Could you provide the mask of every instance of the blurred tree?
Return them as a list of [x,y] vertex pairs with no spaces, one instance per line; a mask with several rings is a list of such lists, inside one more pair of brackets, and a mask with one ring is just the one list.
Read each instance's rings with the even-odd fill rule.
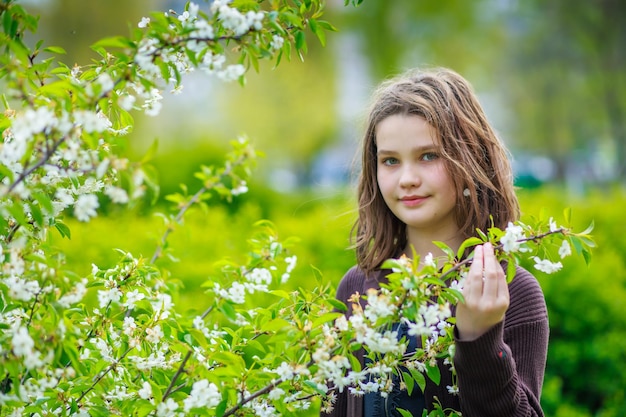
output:
[[[441,65],[451,67],[469,78],[479,91],[491,91],[504,106],[493,109],[501,119],[494,122],[512,138],[514,148],[547,154],[557,162],[559,179],[566,175],[566,165],[574,150],[580,150],[588,160],[591,152],[601,147],[608,148],[618,164],[616,172],[622,179],[626,178],[626,125],[623,121],[626,110],[626,53],[625,4],[620,0],[570,1],[566,0],[544,1],[483,0],[471,2],[456,1],[438,2],[403,0],[394,1],[368,0],[360,8],[346,13],[346,22],[341,25],[362,35],[363,40],[363,54],[368,58],[374,77],[380,79],[414,66]],[[588,168],[585,175],[599,175]]]
[[105,37],[130,34],[129,27],[135,27],[143,15],[152,10],[157,10],[162,0],[152,0],[140,2],[131,2],[123,0],[92,1],[72,0],[49,0],[34,3],[32,8],[40,17],[40,30],[39,34],[47,40],[47,44],[61,46],[67,51],[67,59],[63,61],[69,64],[73,62],[83,65],[89,63],[98,56],[89,48],[94,42]]
[[500,19],[500,0],[479,0],[470,2],[459,0],[441,2],[406,0],[396,0],[392,2],[381,0],[365,0],[359,9],[345,9],[346,22],[342,22],[341,27],[357,32],[364,38],[363,54],[368,57],[372,67],[373,76],[378,79],[390,76],[411,67],[437,65],[447,66],[464,73],[472,69],[481,69],[475,74],[478,78],[483,74],[489,76],[485,69],[493,68],[491,62],[497,59],[504,38],[504,28]]
[[294,62],[281,64],[281,73],[262,70],[262,78],[249,73],[245,89],[228,88],[225,92],[227,96],[222,101],[222,120],[218,127],[228,138],[246,132],[251,135],[257,147],[265,152],[269,160],[259,161],[260,168],[276,169],[281,167],[294,173],[299,184],[310,184],[313,165],[320,151],[337,139],[336,98],[336,89],[332,55],[327,51],[319,51],[319,42],[315,39],[309,39],[309,52],[305,61],[301,62],[293,56]]
[[586,152],[593,151],[600,145],[607,144],[613,150],[619,179],[626,180],[626,126],[624,119],[626,112],[626,47],[626,26],[626,5],[620,0],[569,1],[557,0],[546,2],[535,0],[517,3],[517,7],[512,9],[509,18],[516,30],[510,31],[511,41],[516,47],[507,49],[507,59],[510,77],[522,79],[523,83],[510,83],[511,104],[517,121],[515,133],[521,146],[531,149],[543,149],[558,162],[561,178],[572,149],[580,149]]

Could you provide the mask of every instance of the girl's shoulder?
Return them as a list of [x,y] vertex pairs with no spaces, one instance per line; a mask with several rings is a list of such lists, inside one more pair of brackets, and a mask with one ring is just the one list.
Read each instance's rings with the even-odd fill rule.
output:
[[340,282],[337,289],[337,298],[341,300],[346,300],[356,293],[365,294],[368,289],[373,288],[377,289],[381,280],[383,280],[388,271],[377,270],[367,273],[357,265],[352,267],[345,273]]
[[528,321],[547,320],[547,309],[542,288],[534,275],[527,270],[520,266],[517,266],[515,276],[509,285],[510,299],[510,303],[506,318],[508,326],[518,324],[518,321],[526,322]]
[[513,279],[509,285],[509,290],[511,293],[516,292],[526,292],[530,291],[533,293],[539,293],[543,298],[543,294],[539,283],[535,276],[530,272],[521,266],[517,265],[515,275]]
[[348,298],[353,294],[357,292],[361,292],[364,283],[366,278],[365,272],[357,265],[355,265],[348,270],[344,275],[339,283],[337,290],[337,298],[344,300]]

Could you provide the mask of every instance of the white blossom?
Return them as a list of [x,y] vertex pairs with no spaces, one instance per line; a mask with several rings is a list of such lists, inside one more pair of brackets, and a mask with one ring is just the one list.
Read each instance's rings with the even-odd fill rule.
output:
[[105,188],[104,193],[110,198],[112,202],[119,204],[123,204],[128,203],[129,199],[127,192],[122,188],[113,186],[109,186]]
[[99,351],[101,358],[108,362],[114,362],[115,360],[111,346],[102,338],[95,338],[91,341]]
[[150,21],[150,18],[148,17],[142,17],[142,18],[138,24],[138,27],[141,28],[145,28],[149,25]]
[[90,133],[93,132],[102,132],[111,127],[113,125],[108,118],[102,112],[96,113],[91,111],[85,110],[77,110],[74,114],[74,119],[77,125],[81,126],[83,130]]
[[281,398],[285,395],[285,391],[282,389],[277,387],[273,389],[272,389],[268,395],[268,399],[273,400],[277,400]]
[[107,290],[99,290],[97,294],[100,308],[104,308],[111,303],[115,303],[119,302],[122,296],[122,292],[117,288],[111,288]]
[[558,251],[559,256],[563,259],[568,256],[571,255],[571,247],[568,241],[564,239]]
[[245,73],[245,67],[240,64],[236,64],[232,65],[228,65],[224,70],[217,72],[217,76],[223,81],[235,81]]
[[136,99],[133,95],[127,94],[119,96],[118,101],[118,105],[123,109],[127,111],[129,111],[133,109]]
[[17,356],[24,356],[31,355],[33,351],[34,346],[34,342],[29,333],[27,327],[18,327],[14,332],[12,340],[12,345],[13,353]]
[[278,50],[281,49],[284,43],[284,39],[282,36],[278,35],[273,35],[272,40],[270,44],[270,48],[274,50]]
[[157,343],[163,338],[164,334],[162,330],[160,325],[156,324],[154,327],[146,329],[146,340],[151,343],[155,344]]
[[429,252],[424,258],[424,259],[423,263],[425,267],[435,267],[437,266],[432,253]]
[[187,412],[194,408],[209,408],[217,406],[221,400],[221,395],[216,385],[204,379],[194,383],[191,391],[188,397],[183,401],[184,405],[184,410]]
[[161,319],[165,319],[169,317],[171,309],[173,308],[174,304],[170,295],[168,294],[160,293],[156,296],[156,300],[151,303],[154,310],[155,317]]
[[550,232],[554,233],[555,232],[558,230],[558,227],[555,221],[552,217],[550,217],[549,222],[549,228]]
[[177,402],[171,398],[167,398],[167,400],[161,403],[157,407],[157,417],[172,417],[176,415],[175,413],[179,406]]
[[520,239],[524,238],[523,228],[522,227],[511,222],[509,222],[507,227],[505,231],[505,235],[499,240],[503,245],[503,250],[507,253],[515,252],[519,250],[521,244]]
[[74,205],[74,214],[79,221],[87,222],[91,218],[96,216],[97,214],[96,210],[99,206],[98,200],[96,196],[92,194],[86,194],[78,197]]
[[61,306],[65,308],[69,308],[73,304],[80,302],[83,298],[87,291],[86,284],[87,286],[87,279],[83,279],[77,283],[75,287],[69,292],[63,295],[58,301]]
[[126,295],[126,301],[124,305],[132,310],[135,306],[136,302],[137,302],[145,298],[145,294],[144,294],[138,291],[140,290],[135,289],[135,290],[127,292]]
[[148,400],[153,397],[152,396],[152,389],[150,384],[146,381],[144,381],[141,389],[137,391],[138,396],[143,399]]
[[546,273],[550,274],[559,271],[562,267],[561,262],[552,262],[546,259],[541,259],[535,256],[533,259],[535,263],[534,267],[539,270]]
[[239,185],[231,190],[231,194],[234,196],[235,196],[246,193],[248,192],[248,188],[246,182],[247,181],[242,181]]
[[[4,284],[8,287],[8,296],[16,300],[27,301],[32,300],[41,290],[39,282],[34,280],[28,280],[21,278],[16,274],[8,277],[4,280]],[[5,269],[10,270],[10,267]]]
[[108,73],[101,73],[96,80],[97,83],[100,84],[101,88],[102,88],[103,92],[107,92],[111,91],[114,87],[114,83],[112,78],[111,77]]
[[32,135],[47,131],[55,127],[58,123],[57,119],[53,111],[45,107],[39,107],[35,110],[28,108],[23,114],[16,116],[12,122],[11,131],[15,144],[18,144],[19,151],[14,156],[20,159],[25,149],[26,142]]
[[137,328],[137,325],[134,318],[132,317],[126,317],[124,318],[123,327],[123,333],[131,337]]
[[365,308],[364,314],[373,324],[380,318],[388,317],[394,314],[397,309],[397,307],[393,304],[388,296],[382,294],[378,294],[376,290],[368,291],[367,298],[367,304]]

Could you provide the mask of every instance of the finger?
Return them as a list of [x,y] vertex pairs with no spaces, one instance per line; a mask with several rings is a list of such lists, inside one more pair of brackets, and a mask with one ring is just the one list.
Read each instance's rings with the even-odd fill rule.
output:
[[497,296],[500,284],[499,273],[502,269],[497,260],[494,253],[493,247],[490,242],[483,244],[484,284],[483,295],[492,296]]
[[469,269],[464,294],[466,299],[471,297],[475,299],[479,298],[482,294],[483,288],[483,246],[476,246],[472,263]]

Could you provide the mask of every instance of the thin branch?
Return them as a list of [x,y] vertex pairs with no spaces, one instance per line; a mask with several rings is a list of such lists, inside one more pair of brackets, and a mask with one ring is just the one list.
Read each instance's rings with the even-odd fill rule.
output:
[[[176,223],[180,223],[183,217],[190,207],[197,202],[204,193],[210,190],[211,186],[204,186],[198,190],[186,204],[179,211],[174,220]],[[150,260],[150,264],[154,264],[161,255],[166,243],[167,239],[173,230],[171,226],[168,226],[160,240],[160,242]],[[218,180],[214,183],[219,183],[224,178],[231,174],[234,168],[242,164],[246,158],[245,156],[241,156],[231,164],[219,175]]]
[[245,404],[251,401],[260,396],[268,393],[278,385],[284,381],[282,378],[272,382],[268,385],[245,398],[243,398],[234,406],[226,411],[222,416],[225,417],[232,415],[236,412]]
[[173,391],[175,383],[179,377],[184,371],[184,368],[186,363],[190,358],[193,352],[189,350],[186,355],[181,364],[177,370],[164,394],[163,393],[162,401],[165,401]]
[[128,348],[120,357],[112,363],[102,372],[98,376],[94,381],[91,386],[82,393],[76,401],[78,404],[90,391],[94,389],[99,382],[101,380],[112,370],[119,364],[121,360],[125,358],[125,356],[134,348]]
[[[181,209],[175,218],[176,223],[180,222],[182,218],[191,206],[198,201],[202,194],[209,190],[205,187],[200,188],[193,196]],[[173,230],[171,226],[168,226],[161,239],[159,244],[150,260],[150,264],[154,264],[161,255],[162,251],[165,246],[167,239]]]
[[64,136],[56,142],[53,145],[50,149],[46,150],[40,159],[36,163],[26,170],[21,173],[18,177],[6,190],[5,195],[8,195],[16,186],[27,178],[33,172],[37,169],[45,164],[50,158],[59,146],[65,141],[66,137]]

